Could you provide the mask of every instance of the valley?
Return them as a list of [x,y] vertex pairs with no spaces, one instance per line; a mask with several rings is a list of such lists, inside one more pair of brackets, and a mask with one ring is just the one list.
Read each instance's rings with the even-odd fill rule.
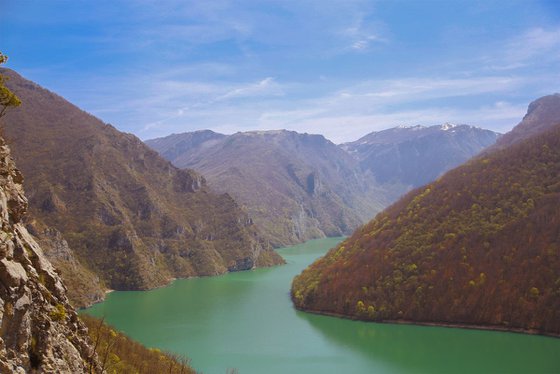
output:
[[560,9],[557,2],[546,0],[517,1],[233,0],[203,1],[5,1],[0,7],[0,374],[203,374],[337,374],[560,373]]
[[343,239],[331,238],[310,241],[295,246],[279,249],[287,264],[280,267],[228,274],[219,277],[179,280],[164,288],[145,292],[112,292],[105,301],[81,312],[100,317],[105,315],[106,321],[146,345],[190,357],[192,366],[206,373],[223,373],[235,367],[241,373],[364,373],[441,373],[506,372],[510,373],[555,372],[560,369],[557,353],[560,348],[560,340],[541,336],[435,327],[412,326],[393,324],[375,324],[309,314],[294,310],[289,295],[290,284],[293,277]]

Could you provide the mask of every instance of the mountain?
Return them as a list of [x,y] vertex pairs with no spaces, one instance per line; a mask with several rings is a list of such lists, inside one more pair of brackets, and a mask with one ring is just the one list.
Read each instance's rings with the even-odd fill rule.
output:
[[353,142],[340,145],[358,160],[362,169],[366,172],[371,174],[379,184],[392,184],[407,189],[418,187],[434,180],[448,170],[459,165],[477,154],[483,149],[495,143],[500,135],[492,131],[466,125],[443,124],[445,125],[428,127],[420,126],[401,126],[377,132],[373,132]]
[[[447,173],[439,179],[406,195],[294,279],[292,287],[292,298],[298,309],[366,320],[445,324],[500,329],[531,331],[546,334],[560,334],[560,238],[558,229],[560,225],[560,115],[547,124],[526,122],[533,116],[528,115],[511,133],[533,126],[540,127],[532,135],[511,145],[486,153]],[[548,108],[546,104],[538,110],[553,117],[557,111],[556,103]],[[535,108],[535,102],[528,109]]]
[[23,78],[11,70],[1,70],[9,79],[5,84],[19,96],[24,104],[5,115],[4,133],[10,141],[15,159],[26,178],[31,217],[28,223],[31,230],[45,246],[46,253],[60,269],[77,305],[86,305],[96,300],[92,297],[104,287],[123,290],[148,289],[166,284],[173,278],[215,274],[281,263],[281,258],[260,240],[254,224],[229,195],[210,192],[202,176],[190,170],[179,170],[131,134],[124,134],[79,109],[62,98]]
[[0,372],[5,373],[39,372],[52,373],[89,373],[89,367],[97,368],[86,329],[67,299],[65,288],[59,276],[38,245],[27,231],[22,221],[27,209],[27,200],[23,192],[21,173],[16,169],[4,139],[0,138],[0,283],[0,359]]
[[178,167],[194,169],[204,174],[213,190],[223,193],[228,192],[245,207],[264,236],[275,246],[286,245],[326,236],[338,236],[348,234],[388,203],[383,191],[376,189],[374,184],[361,174],[356,161],[344,151],[320,135],[301,134],[287,130],[242,132],[227,136],[207,130],[170,136],[145,142]]
[[510,132],[501,138],[497,143],[495,148],[503,148],[528,138],[545,130],[559,123],[560,113],[560,93],[554,94],[542,97],[536,100],[529,105],[528,110],[521,123]]
[[[228,192],[244,205],[265,236],[275,246],[291,244],[318,237],[347,234],[412,188],[433,180],[447,170],[465,161],[496,141],[499,134],[471,126],[446,124],[442,126],[422,127],[398,127],[369,134],[354,142],[342,144],[339,148],[320,135],[300,134],[288,131],[243,132],[228,136],[207,130],[173,135],[145,142],[177,167],[194,169],[207,176],[210,187],[219,192]],[[319,191],[310,191],[311,185],[319,187]]]

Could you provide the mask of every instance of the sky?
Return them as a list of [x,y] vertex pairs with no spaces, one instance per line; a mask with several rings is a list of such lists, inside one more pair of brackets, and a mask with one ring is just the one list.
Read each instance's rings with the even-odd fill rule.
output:
[[64,1],[0,0],[0,50],[10,58],[6,65],[122,131],[133,133],[144,140],[176,133],[206,129],[228,134],[240,131],[283,129],[322,134],[336,143],[356,140],[367,133],[401,125],[434,125],[448,122],[469,124],[505,133],[521,120],[529,103],[539,97],[560,91],[560,0],[522,1],[448,1],[300,0],[263,0],[103,1]]

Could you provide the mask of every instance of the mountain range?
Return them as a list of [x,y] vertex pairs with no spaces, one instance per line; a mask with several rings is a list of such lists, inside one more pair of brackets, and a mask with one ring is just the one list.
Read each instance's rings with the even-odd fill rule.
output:
[[213,190],[229,193],[245,207],[265,237],[275,246],[286,245],[326,236],[337,236],[349,234],[368,217],[368,211],[379,211],[386,203],[381,192],[374,189],[358,171],[357,162],[344,151],[320,135],[301,134],[291,131],[274,131],[242,132],[227,136],[209,131],[181,134],[146,142],[178,167],[194,169],[204,174]]
[[[446,171],[461,164],[475,155],[485,148],[494,144],[499,137],[499,133],[467,125],[442,124],[444,125],[426,127],[422,126],[400,126],[377,132],[371,133],[353,142],[342,144],[342,147],[357,159],[363,171],[372,175],[378,184],[402,186],[406,189],[418,187],[434,180]],[[405,191],[400,191],[399,196]]]
[[27,223],[30,232],[37,237],[47,255],[61,272],[68,287],[71,300],[79,307],[103,298],[105,288],[125,290],[147,289],[166,284],[173,278],[216,274],[282,263],[282,259],[260,238],[251,219],[228,194],[217,194],[208,189],[204,178],[194,171],[177,169],[133,135],[122,133],[76,107],[62,98],[23,78],[11,70],[3,69],[1,73],[8,77],[6,85],[19,96],[23,104],[6,115],[3,122],[4,133],[11,146],[14,157],[25,179],[29,198],[30,217]]
[[540,98],[531,104],[522,122],[490,149],[432,182],[411,192],[376,217],[294,279],[292,287],[292,299],[298,309],[365,320],[457,325],[484,328],[528,331],[556,335],[560,334],[560,256],[558,250],[560,242],[560,94]]
[[369,134],[354,142],[337,145],[319,135],[302,134],[287,130],[241,132],[231,135],[224,135],[207,130],[173,135],[146,141],[147,144],[179,168],[191,168],[201,173],[207,178],[210,188],[221,193],[228,192],[245,207],[264,237],[274,246],[281,246],[326,236],[348,235],[407,191],[434,179],[450,168],[460,164],[495,142],[500,134],[471,126],[446,124],[441,126],[398,127]]

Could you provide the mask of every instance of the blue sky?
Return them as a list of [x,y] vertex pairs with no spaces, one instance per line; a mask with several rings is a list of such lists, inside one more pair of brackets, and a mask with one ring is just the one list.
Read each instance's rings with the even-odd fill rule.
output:
[[354,140],[370,132],[399,125],[466,123],[505,132],[520,121],[529,102],[541,96],[560,91],[560,1],[412,1],[313,0],[111,1],[54,1],[0,0],[0,50],[11,58],[6,65],[120,129],[145,139],[207,128],[224,133],[261,129],[287,129],[311,133],[321,133],[336,143]]

